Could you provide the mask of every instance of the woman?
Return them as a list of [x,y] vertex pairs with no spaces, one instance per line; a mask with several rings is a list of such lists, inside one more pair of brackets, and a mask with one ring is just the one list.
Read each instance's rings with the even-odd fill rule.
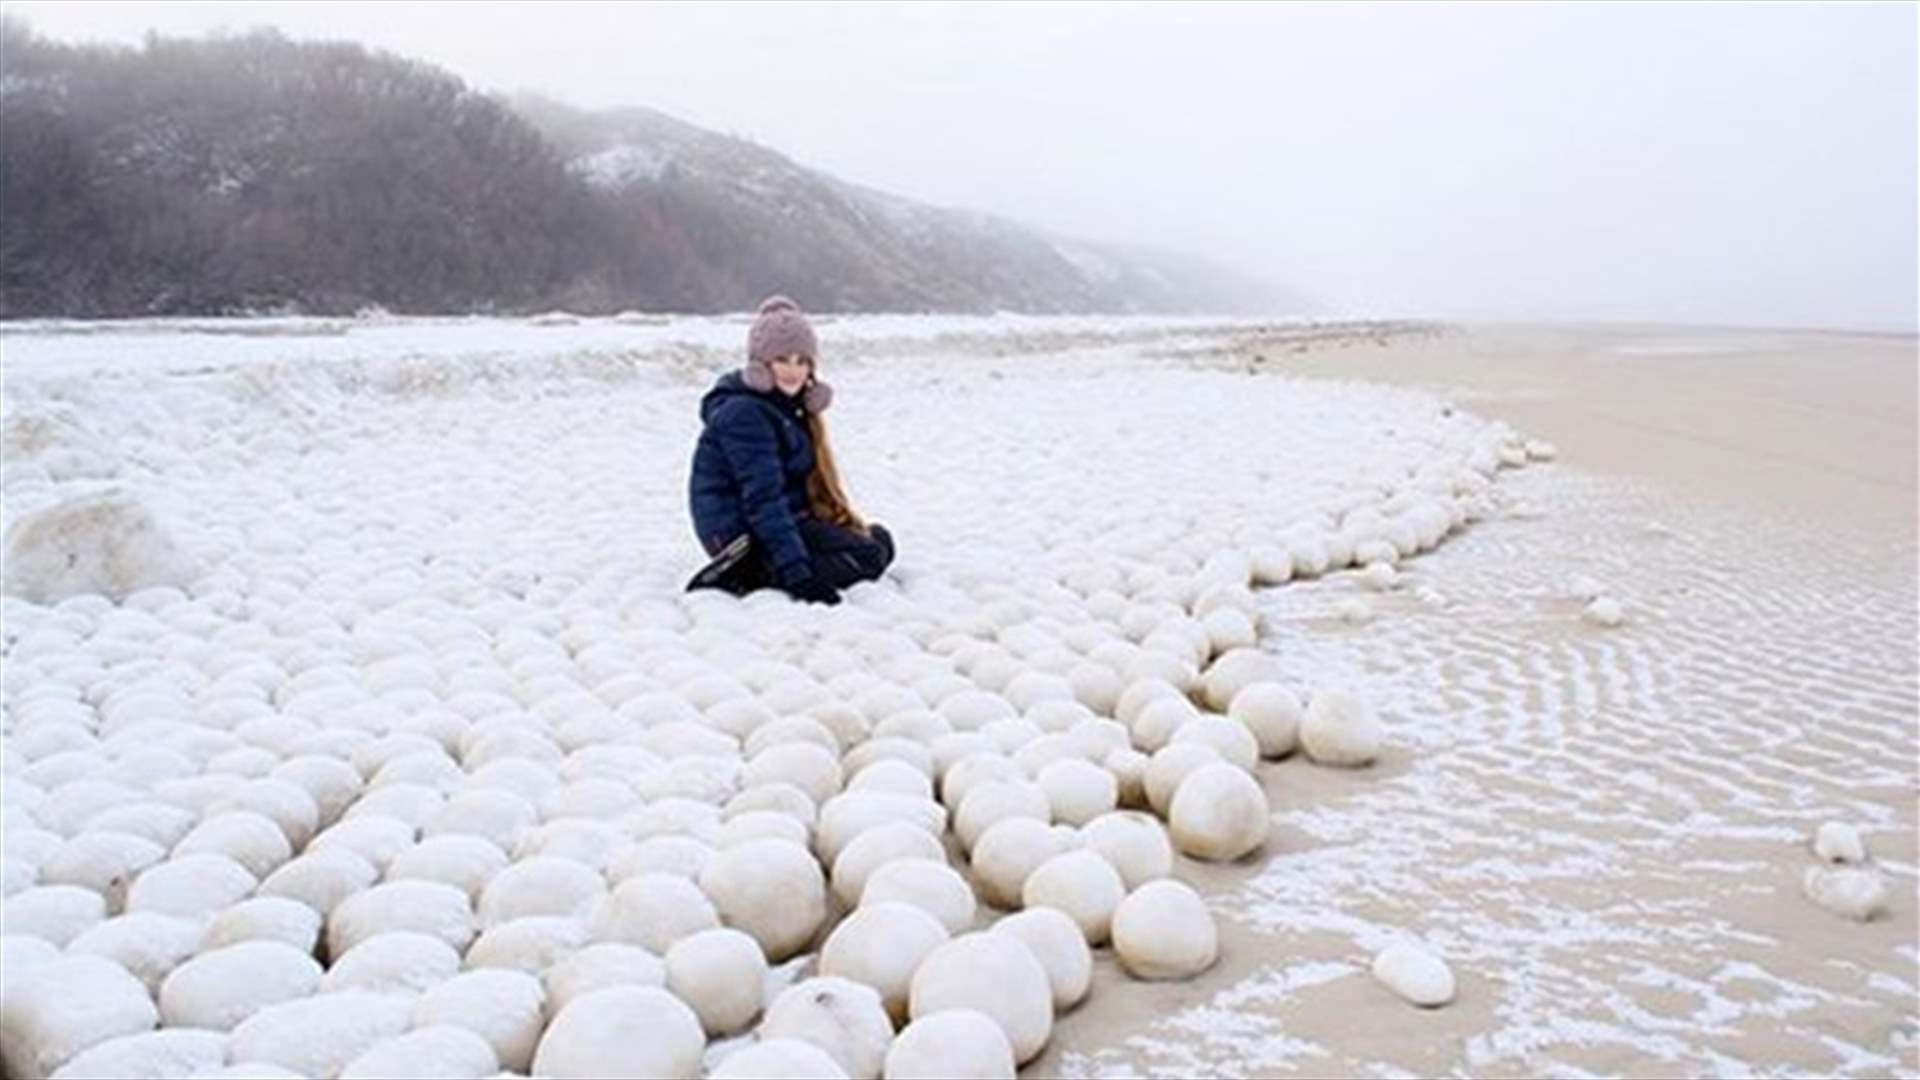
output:
[[771,584],[800,601],[838,604],[840,590],[856,582],[877,578],[893,560],[892,536],[881,525],[868,525],[853,511],[842,487],[821,416],[832,400],[831,388],[816,378],[817,346],[812,327],[793,301],[778,295],[763,301],[749,335],[747,365],[721,377],[701,401],[703,430],[693,455],[689,503],[696,535],[713,561],[692,579],[687,589],[720,588],[741,595]]

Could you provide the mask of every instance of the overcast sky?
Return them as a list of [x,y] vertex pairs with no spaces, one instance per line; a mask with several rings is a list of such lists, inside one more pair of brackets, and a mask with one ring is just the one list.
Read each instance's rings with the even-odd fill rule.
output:
[[640,104],[755,141],[847,179],[939,204],[980,209],[1091,239],[1159,245],[1207,255],[1298,288],[1336,312],[1481,317],[1589,318],[1914,329],[1916,317],[1920,116],[1915,4],[1069,5],[682,4],[55,3],[9,0],[7,7],[49,38],[136,42],[149,29],[176,35],[273,24],[292,38],[348,38],[439,64],[485,90],[534,90],[588,108]]

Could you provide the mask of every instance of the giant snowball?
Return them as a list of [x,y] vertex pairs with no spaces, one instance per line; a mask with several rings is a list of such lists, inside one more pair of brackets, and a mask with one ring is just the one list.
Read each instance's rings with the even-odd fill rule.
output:
[[1114,809],[1118,803],[1119,783],[1111,772],[1082,758],[1068,758],[1052,762],[1040,770],[1035,779],[1049,800],[1052,821],[1078,826]]
[[895,821],[910,821],[937,837],[946,827],[947,816],[944,808],[935,801],[882,792],[852,792],[836,796],[821,806],[815,839],[815,847],[823,863],[830,866],[845,846],[867,829]]
[[972,926],[977,910],[977,902],[973,889],[959,873],[943,861],[909,859],[890,862],[880,867],[869,876],[859,901],[861,906],[897,902],[920,909],[931,916],[951,934],[957,934]]
[[879,826],[862,833],[846,846],[832,865],[832,885],[835,896],[847,907],[857,905],[870,875],[885,864],[901,859],[921,859],[945,862],[945,849],[936,837],[912,823],[896,822]]
[[7,933],[29,935],[62,947],[106,918],[106,905],[99,893],[74,885],[43,885],[15,894],[0,904],[0,923],[4,924]]
[[205,918],[247,897],[256,888],[256,879],[242,865],[223,855],[202,853],[176,857],[143,871],[128,891],[126,906],[128,911],[149,911],[186,918]]
[[167,1026],[229,1030],[264,1007],[309,996],[319,989],[323,970],[312,957],[280,942],[250,941],[208,951],[176,967],[162,983],[158,997],[161,1018]]
[[960,936],[933,951],[915,974],[911,984],[909,1013],[915,1020],[950,1009],[971,1009],[986,1014],[999,1026],[1013,1052],[1016,1063],[1023,1064],[1038,1055],[1050,1036],[1053,1021],[1052,988],[1045,970],[1029,948],[1013,935],[979,932]]
[[280,897],[303,903],[324,916],[333,911],[341,902],[372,886],[380,877],[380,870],[362,856],[343,847],[311,852],[288,861],[258,886],[258,895],[262,897]]
[[114,1078],[135,1077],[207,1076],[222,1068],[226,1058],[227,1038],[224,1033],[200,1030],[163,1029],[114,1038],[100,1043],[77,1055],[53,1076],[59,1080],[79,1080],[92,1077]]
[[[599,989],[622,985],[665,987],[667,983],[667,968],[662,958],[639,946],[613,942],[602,942],[589,945],[571,953],[545,970],[541,977],[547,996],[547,1012],[556,1014],[575,998]],[[689,938],[712,932],[698,931]]]
[[1229,705],[1228,716],[1242,724],[1254,736],[1262,758],[1278,758],[1290,753],[1297,747],[1299,726],[1305,711],[1297,695],[1281,684],[1272,682],[1257,682],[1242,688]]
[[440,938],[412,931],[388,931],[365,939],[341,956],[334,957],[320,984],[323,992],[355,990],[404,995],[415,994],[458,973],[461,965],[461,955]]
[[1180,784],[1195,770],[1205,765],[1221,763],[1221,757],[1213,747],[1204,743],[1190,741],[1166,746],[1152,755],[1143,779],[1143,784],[1148,803],[1155,812],[1164,816],[1169,813],[1172,799]]
[[970,791],[954,815],[954,832],[964,849],[971,850],[983,833],[996,824],[1011,818],[1029,818],[1045,822],[1051,822],[1051,805],[1046,793],[1039,785],[1023,779],[995,781],[982,784]]
[[689,1077],[699,1075],[706,1041],[696,1013],[669,992],[657,988],[624,986],[596,991],[575,1000],[556,1015],[538,1043],[532,1064],[533,1075],[556,1078],[622,1078]]
[[886,1080],[1012,1080],[1016,1076],[1014,1056],[1005,1032],[993,1017],[975,1009],[948,1009],[923,1015],[908,1025],[897,1037],[887,1053],[884,1067]]
[[351,1060],[383,1041],[410,1029],[412,1002],[406,997],[355,991],[314,995],[265,1007],[241,1023],[234,1031],[228,1048],[231,1061],[260,1062],[282,1066],[307,1076],[335,1076]]
[[1165,828],[1151,815],[1133,811],[1116,811],[1095,819],[1080,829],[1079,842],[1081,847],[1106,859],[1120,875],[1126,889],[1131,892],[1147,882],[1169,876],[1172,871],[1174,852]]
[[826,919],[826,883],[819,864],[802,846],[780,839],[758,839],[739,844],[717,853],[701,872],[700,885],[725,924],[748,933],[758,940],[771,960],[781,961],[797,953],[814,937]]
[[93,594],[119,598],[141,589],[176,583],[185,568],[170,536],[144,504],[123,490],[113,489],[70,497],[29,511],[12,522],[5,536],[5,591],[37,603],[52,604],[70,597]]
[[96,955],[75,955],[49,961],[21,973],[8,972],[5,994],[0,996],[0,1057],[8,1077],[46,1077],[82,1051],[114,1037],[141,1033],[155,1026],[159,1017],[143,985],[120,966]]
[[423,1076],[480,1078],[494,1075],[501,1067],[491,1046],[477,1033],[452,1025],[438,1025],[417,1029],[381,1042],[346,1064],[339,1075],[340,1080],[382,1080],[386,1078]]
[[481,927],[493,927],[522,917],[535,916],[580,917],[591,911],[606,893],[605,882],[596,870],[575,861],[554,856],[533,856],[514,863],[497,874],[482,892],[477,912]]
[[1187,721],[1177,730],[1169,745],[1190,742],[1199,742],[1213,747],[1224,761],[1250,772],[1257,766],[1260,757],[1258,741],[1245,726],[1228,717],[1212,714],[1206,714]]
[[1423,1007],[1438,1007],[1451,1001],[1455,993],[1455,979],[1445,961],[1412,942],[1403,941],[1393,944],[1376,956],[1370,968],[1374,977],[1408,1002]]
[[949,930],[927,912],[908,904],[897,902],[879,902],[862,905],[839,924],[826,939],[820,955],[820,974],[849,979],[874,988],[895,1023],[905,1018],[912,975],[926,956],[949,939]]
[[1230,651],[1216,660],[1207,670],[1201,680],[1202,695],[1209,709],[1223,713],[1228,709],[1234,696],[1247,686],[1260,682],[1276,681],[1279,676],[1279,664],[1274,656],[1256,648],[1238,648]]
[[708,1080],[847,1080],[849,1074],[827,1051],[811,1042],[792,1038],[776,1038],[755,1043],[733,1052],[711,1070]]
[[853,1080],[874,1080],[879,1076],[887,1049],[893,1038],[893,1026],[879,993],[869,986],[843,978],[824,976],[803,981],[782,992],[771,1004],[758,1032],[763,1039],[797,1039],[811,1043],[826,1051]]
[[1116,909],[1112,923],[1112,938],[1116,956],[1125,969],[1138,978],[1153,980],[1189,978],[1206,970],[1218,957],[1218,935],[1213,919],[1199,895],[1189,886],[1169,879],[1150,882],[1127,896]]
[[1066,849],[1066,842],[1047,822],[1027,817],[1018,817],[1001,821],[982,835],[971,854],[971,867],[984,897],[995,906],[1011,909],[1018,907],[1027,878],[1042,864]]
[[679,940],[691,934],[720,925],[720,915],[702,888],[685,878],[670,874],[644,873],[626,879],[605,898],[589,918],[589,930],[594,941],[633,944],[662,955]]
[[1064,852],[1044,862],[1029,875],[1022,888],[1022,901],[1027,908],[1050,907],[1061,911],[1072,919],[1091,945],[1100,945],[1107,940],[1113,913],[1125,895],[1125,887],[1119,873],[1098,853],[1081,850]]
[[1262,789],[1245,770],[1229,764],[1216,763],[1199,766],[1182,780],[1170,805],[1169,820],[1173,842],[1180,851],[1191,856],[1212,861],[1231,861],[1254,851],[1264,843],[1268,832],[1270,811]]
[[739,930],[716,928],[694,933],[677,941],[665,954],[665,986],[694,1010],[708,1036],[727,1036],[745,1029],[760,1014],[767,968],[766,959],[757,940]]
[[545,996],[540,979],[528,973],[501,968],[484,968],[463,972],[429,988],[414,1001],[411,1015],[414,1028],[448,1024],[465,1027],[489,1043],[502,1069],[526,1072],[545,1023]]
[[1383,729],[1373,709],[1362,700],[1342,690],[1322,689],[1313,694],[1299,732],[1300,743],[1311,759],[1320,764],[1355,767],[1367,765],[1378,757],[1384,738]]
[[379,885],[350,897],[338,904],[328,918],[327,935],[329,955],[338,958],[362,941],[377,934],[396,931],[413,931],[437,937],[456,950],[464,950],[474,938],[475,926],[466,892],[452,886],[426,881],[399,881]]
[[1064,912],[1053,907],[1036,906],[1003,918],[993,925],[991,932],[1013,935],[1026,945],[1047,973],[1056,1014],[1072,1008],[1082,1000],[1090,990],[1092,974],[1092,956],[1086,935],[1080,926]]

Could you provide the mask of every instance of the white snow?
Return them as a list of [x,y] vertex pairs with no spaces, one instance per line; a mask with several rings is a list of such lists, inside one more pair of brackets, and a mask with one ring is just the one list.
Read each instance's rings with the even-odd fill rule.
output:
[[[1170,341],[1214,344],[1243,325],[1204,320],[875,317],[822,320],[823,372],[841,391],[831,420],[857,502],[900,536],[900,563],[832,610],[679,591],[701,558],[685,523],[684,484],[699,395],[742,351],[738,318],[587,318],[556,312],[533,318],[10,323],[2,328],[8,541],[74,500],[123,499],[72,566],[139,566],[79,581],[44,572],[4,598],[7,924],[85,945],[159,988],[161,1022],[234,1031],[224,1059],[323,1074],[420,1066],[592,1073],[622,1063],[620,1033],[651,1015],[674,1031],[652,1045],[663,1068],[697,1069],[706,1035],[751,1023],[750,963],[720,964],[730,1009],[685,1010],[669,993],[706,941],[750,939],[775,962],[827,941],[822,974],[874,983],[877,1007],[919,1017],[892,1049],[935,1038],[956,1003],[992,1011],[1012,1036],[1005,1072],[1044,1045],[1053,1013],[1085,993],[1081,957],[1055,934],[1063,918],[1083,940],[1122,935],[1126,912],[1157,911],[1120,951],[1123,965],[1149,977],[1193,974],[1218,955],[1211,915],[1175,889],[1172,850],[1159,822],[1113,811],[1148,795],[1191,837],[1176,781],[1286,753],[1301,714],[1264,589],[1355,563],[1389,583],[1497,492],[1503,465],[1544,453],[1420,393],[1197,370],[1150,354]],[[9,940],[8,1024],[67,1055],[131,1030],[71,1032],[34,977],[80,958],[52,958]],[[978,943],[976,894],[942,850],[955,826],[988,902],[1037,905]],[[868,1009],[833,1053],[853,1075],[874,1075],[889,1049]],[[119,555],[135,506],[169,558]],[[1002,1048],[975,1038],[950,1060],[997,1072]],[[923,992],[915,960],[959,945]],[[659,164],[613,155],[607,174],[642,175]],[[324,924],[326,970],[306,954]],[[1141,755],[1173,744],[1159,773]],[[168,929],[136,949],[136,926]]]

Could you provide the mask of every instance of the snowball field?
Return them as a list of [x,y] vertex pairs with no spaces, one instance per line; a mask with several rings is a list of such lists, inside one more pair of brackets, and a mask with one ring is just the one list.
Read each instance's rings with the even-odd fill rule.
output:
[[[1372,840],[1340,828],[1337,805],[1402,790],[1382,765],[1420,769],[1445,710],[1411,706],[1389,665],[1327,660],[1449,609],[1427,599],[1453,549],[1506,520],[1512,486],[1538,482],[1556,451],[1418,391],[1244,374],[1166,359],[1170,348],[1210,349],[1243,328],[1229,322],[866,318],[822,322],[835,442],[857,505],[900,538],[901,561],[833,609],[680,590],[701,559],[683,508],[699,393],[739,358],[740,321],[298,323],[246,336],[182,325],[6,330],[4,690],[4,992],[0,1010],[8,1076],[104,1074],[489,1075],[933,1076],[1094,1071],[1103,1004],[1144,985],[1279,969],[1287,995],[1367,974],[1420,1011],[1381,996],[1381,1017],[1458,1015],[1500,964],[1407,915],[1402,926],[1340,916],[1317,883],[1374,880],[1337,860]],[[1902,862],[1868,860],[1873,815],[1830,811],[1793,834],[1796,901],[1837,926],[1886,924],[1911,876]],[[1306,875],[1271,895],[1286,930],[1350,936],[1355,959],[1304,971],[1254,948],[1222,897],[1269,866]],[[1612,574],[1561,615],[1553,631],[1605,649],[1650,631],[1661,611]]]

